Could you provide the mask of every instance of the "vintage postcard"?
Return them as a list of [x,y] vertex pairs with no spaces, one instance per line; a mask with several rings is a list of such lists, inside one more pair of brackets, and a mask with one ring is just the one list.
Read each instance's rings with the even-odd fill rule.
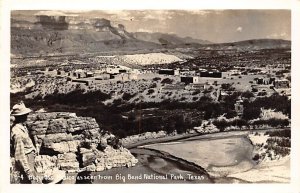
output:
[[287,185],[292,182],[291,170],[292,116],[291,112],[292,86],[292,9],[117,9],[97,9],[88,10],[40,9],[10,9],[10,98],[10,115],[6,117],[10,122],[10,146],[5,146],[10,153],[10,184],[237,184],[280,184]]

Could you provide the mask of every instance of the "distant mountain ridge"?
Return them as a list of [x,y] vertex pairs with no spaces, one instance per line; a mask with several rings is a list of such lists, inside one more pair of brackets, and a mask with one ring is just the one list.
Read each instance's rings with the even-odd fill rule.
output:
[[127,31],[125,26],[121,24],[112,27],[111,21],[104,18],[94,18],[90,19],[80,18],[76,18],[62,15],[56,16],[40,15],[36,15],[29,20],[23,18],[19,19],[11,18],[11,52],[12,56],[49,56],[54,55],[95,53],[102,52],[111,53],[119,51],[129,53],[133,51],[137,51],[146,53],[157,52],[164,49],[188,48],[199,49],[227,49],[248,50],[278,48],[287,48],[291,46],[291,41],[281,40],[250,40],[238,42],[217,44],[205,40],[195,39],[188,37],[183,38],[173,34],[138,32],[131,33]]
[[155,32],[157,33],[141,32],[136,32],[132,35],[136,38],[142,40],[159,44],[168,45],[188,44],[194,43],[201,44],[212,44],[212,42],[206,40],[196,39],[189,37],[185,37],[183,38],[178,36],[174,34],[169,34],[161,33]]
[[208,49],[215,50],[228,50],[247,51],[255,50],[268,49],[282,49],[291,48],[291,41],[287,40],[277,39],[254,39],[250,40],[247,40],[235,42],[226,43],[212,44],[204,46],[201,46],[205,49],[210,50]]

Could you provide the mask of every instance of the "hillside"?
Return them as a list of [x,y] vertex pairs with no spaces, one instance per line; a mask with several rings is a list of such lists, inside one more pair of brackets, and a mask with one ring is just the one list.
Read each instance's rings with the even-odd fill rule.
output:
[[252,40],[248,40],[236,42],[227,43],[213,44],[202,46],[203,48],[207,49],[216,50],[220,49],[221,50],[227,50],[231,49],[241,51],[259,50],[264,49],[273,49],[290,48],[291,46],[291,41],[278,39],[254,39]]
[[176,36],[178,35],[172,34],[156,33],[140,32],[136,32],[132,34],[134,35],[134,37],[140,40],[151,42],[164,45],[172,45],[189,44],[193,43],[202,44],[210,44],[213,43],[206,40],[195,39],[190,37],[186,37],[184,38]]
[[68,30],[40,29],[34,29],[12,28],[11,31],[11,53],[15,55],[37,56],[42,55],[56,55],[84,53],[105,52],[118,50],[119,51],[131,51],[143,49],[155,49],[160,48],[160,45],[150,42],[146,42],[132,38],[128,38],[128,35],[121,35],[120,30],[118,33],[118,29],[112,28],[107,28],[109,29],[104,31],[98,30],[98,31],[89,29],[85,30],[81,30],[75,29]]

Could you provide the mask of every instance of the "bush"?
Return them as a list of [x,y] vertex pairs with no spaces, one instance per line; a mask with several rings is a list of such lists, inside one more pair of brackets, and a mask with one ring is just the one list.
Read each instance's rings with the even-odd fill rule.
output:
[[200,90],[195,90],[197,91],[193,91],[192,94],[192,95],[196,95],[200,94]]
[[277,146],[284,147],[291,147],[291,142],[290,138],[285,138],[279,137],[281,138],[277,137],[274,137],[267,139],[267,143],[270,144],[279,145]]
[[289,124],[289,120],[287,119],[277,119],[273,118],[271,119],[265,120],[259,119],[261,120],[257,120],[253,122],[253,125],[268,125],[272,127],[281,127],[288,126]]
[[158,86],[156,85],[158,84],[154,83],[150,85],[149,88],[156,88]]
[[219,132],[223,132],[224,131],[226,127],[230,126],[230,123],[225,120],[221,119],[223,120],[217,120],[213,121],[213,125],[214,125],[221,131]]
[[133,94],[127,93],[125,92],[122,97],[122,99],[128,101],[136,95],[137,94]]
[[267,92],[260,92],[256,95],[259,96],[266,96],[267,94]]
[[242,93],[241,96],[245,98],[249,98],[247,99],[254,97],[254,94],[253,93],[249,91],[246,91]]
[[156,77],[152,79],[154,80],[152,81],[157,81],[162,79],[160,77]]
[[161,83],[164,84],[172,84],[173,82],[173,80],[169,78],[166,78],[162,80]]
[[213,121],[213,124],[219,129],[220,129],[221,132],[224,131],[225,128],[231,126],[236,126],[240,127],[244,126],[248,126],[248,122],[246,120],[242,119],[235,119],[231,121],[228,121],[224,119],[220,119],[222,120],[217,120]]
[[285,129],[285,130],[272,131],[268,131],[264,134],[271,136],[272,137],[276,136],[274,137],[284,137],[291,138],[291,130],[289,129]]
[[193,97],[192,100],[194,101],[198,100],[198,97]]
[[155,91],[153,89],[149,89],[147,95],[150,95],[154,93]]
[[275,111],[281,111],[283,114],[288,115],[289,119],[291,115],[291,99],[290,101],[287,97],[278,95],[279,94],[273,94],[273,95],[269,97],[265,97],[257,98],[252,102],[249,102],[245,101],[244,104],[244,111],[243,118],[247,120],[258,118],[260,115],[260,110],[261,108],[270,109],[275,109]]

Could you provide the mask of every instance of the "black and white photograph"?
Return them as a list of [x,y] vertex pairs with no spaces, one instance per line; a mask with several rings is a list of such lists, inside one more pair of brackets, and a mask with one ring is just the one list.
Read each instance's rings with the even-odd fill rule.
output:
[[3,191],[45,192],[64,191],[67,186],[76,191],[81,189],[86,192],[96,191],[153,192],[157,190],[179,192],[190,190],[194,192],[205,187],[208,192],[231,190],[235,192],[298,192],[299,168],[299,122],[297,114],[300,103],[297,97],[299,57],[295,53],[299,47],[299,38],[295,38],[296,9],[300,4],[299,0],[292,0],[276,5],[275,0],[262,0],[261,7],[249,4],[212,5],[202,3],[186,6],[174,6],[165,0],[159,5],[142,1],[143,5],[123,3],[112,5],[107,2],[86,5],[93,0],[80,1],[72,3],[54,1],[56,3],[11,4],[6,1],[1,2],[1,32],[7,36],[1,35],[1,90],[1,144],[1,184],[5,185]]
[[11,131],[11,183],[66,183],[70,184],[95,183],[283,183],[290,183],[291,119],[291,10],[86,10],[82,11],[40,10],[12,10],[11,15],[11,77],[10,81]]

